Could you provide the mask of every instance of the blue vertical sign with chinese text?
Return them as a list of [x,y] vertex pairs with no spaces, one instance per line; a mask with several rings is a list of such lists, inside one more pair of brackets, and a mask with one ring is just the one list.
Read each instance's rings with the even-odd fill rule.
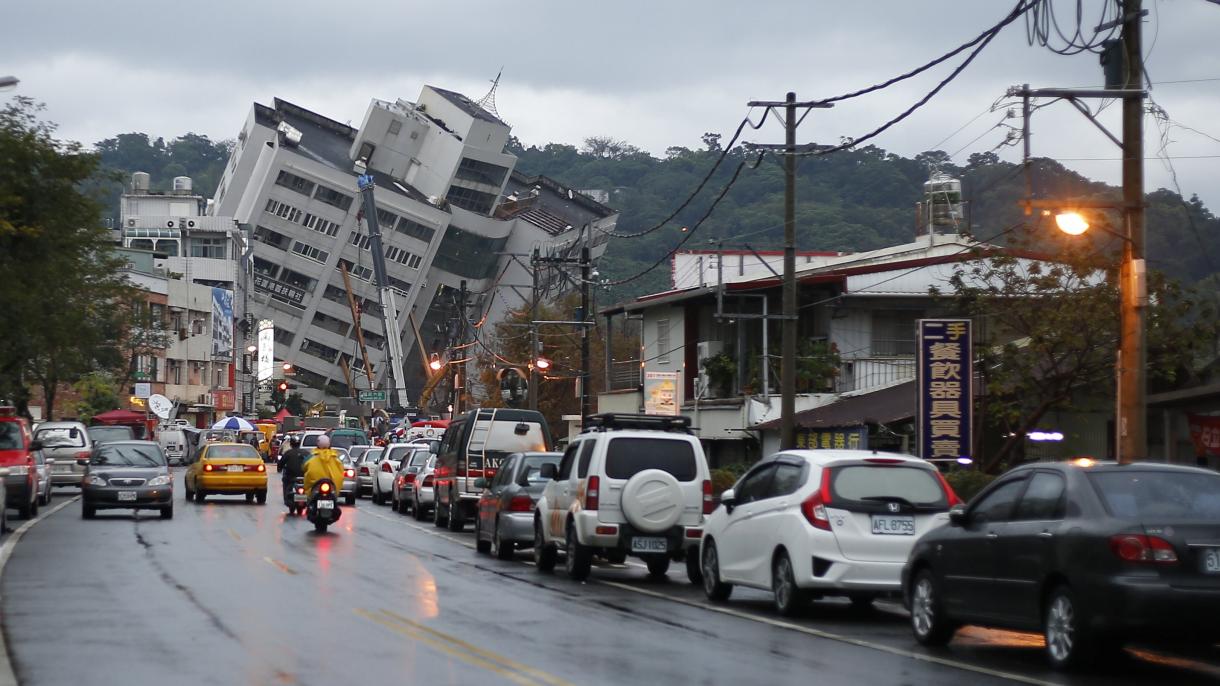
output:
[[924,459],[953,460],[972,455],[972,420],[973,398],[972,338],[971,321],[964,319],[922,319],[918,321],[917,350],[918,399],[919,455]]

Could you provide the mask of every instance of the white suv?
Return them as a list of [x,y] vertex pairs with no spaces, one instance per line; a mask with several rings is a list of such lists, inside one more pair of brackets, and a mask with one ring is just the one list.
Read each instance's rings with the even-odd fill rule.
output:
[[877,595],[898,593],[901,589],[901,572],[918,537],[948,521],[948,508],[960,502],[934,465],[915,457],[862,450],[793,450],[776,454],[759,462],[722,496],[720,506],[707,518],[701,551],[704,590],[711,600],[726,601],[734,584],[772,590],[777,611],[788,616],[799,611],[808,599],[825,595],[846,595],[857,606],[868,606]]
[[549,480],[538,502],[534,525],[534,556],[539,571],[553,570],[560,550],[565,552],[566,572],[577,581],[588,577],[594,553],[620,564],[629,555],[644,559],[653,577],[664,577],[672,560],[686,560],[687,574],[693,584],[701,580],[698,552],[704,515],[712,510],[711,482],[706,459],[698,439],[690,433],[688,417],[605,414],[587,417],[584,431],[569,444],[558,467],[544,464],[540,475]]

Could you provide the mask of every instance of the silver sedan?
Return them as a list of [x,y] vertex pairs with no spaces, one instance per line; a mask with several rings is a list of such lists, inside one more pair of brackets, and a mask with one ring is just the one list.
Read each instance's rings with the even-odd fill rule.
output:
[[476,547],[482,553],[494,552],[501,560],[512,559],[515,548],[532,546],[534,539],[533,520],[537,502],[548,480],[541,477],[540,470],[544,464],[558,465],[562,457],[561,453],[543,452],[514,453],[505,458],[496,474],[489,479],[477,479],[474,486],[483,488],[478,505],[478,517],[475,523]]

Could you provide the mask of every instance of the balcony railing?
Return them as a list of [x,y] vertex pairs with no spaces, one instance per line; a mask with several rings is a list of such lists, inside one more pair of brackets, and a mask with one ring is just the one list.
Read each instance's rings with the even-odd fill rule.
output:
[[868,357],[866,358],[851,358],[843,360],[836,391],[841,392],[856,391],[893,384],[902,381],[912,380],[917,376],[914,357]]
[[610,376],[607,380],[607,391],[634,390],[640,388],[640,360],[626,360],[611,362]]

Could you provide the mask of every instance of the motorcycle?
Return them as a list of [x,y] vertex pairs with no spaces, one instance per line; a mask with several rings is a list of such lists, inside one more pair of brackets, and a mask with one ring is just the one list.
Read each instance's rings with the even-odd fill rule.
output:
[[321,479],[311,488],[306,508],[306,518],[313,523],[318,533],[324,533],[330,524],[335,523],[340,518],[341,512],[338,502],[338,490],[330,479]]
[[303,485],[303,478],[298,477],[291,488],[285,489],[284,496],[285,505],[288,509],[289,515],[300,515],[306,510],[307,500]]

